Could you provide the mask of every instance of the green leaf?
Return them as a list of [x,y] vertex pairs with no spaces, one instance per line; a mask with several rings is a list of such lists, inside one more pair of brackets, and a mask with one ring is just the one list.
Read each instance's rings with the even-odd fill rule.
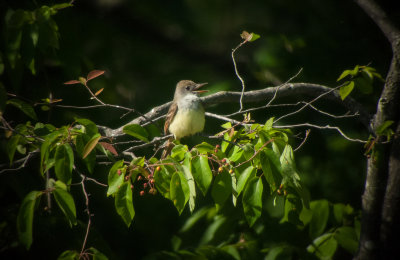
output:
[[336,239],[340,246],[347,250],[349,252],[354,255],[357,252],[358,248],[358,244],[359,244],[356,232],[354,228],[349,226],[345,226],[337,229],[334,234],[334,238]]
[[17,146],[22,138],[24,138],[19,134],[14,134],[7,143],[6,150],[7,148],[7,153],[10,161],[10,165],[12,164]]
[[[191,212],[193,212],[195,207],[196,190],[195,183],[193,176],[190,170],[190,163],[187,167],[187,165],[182,165],[184,175],[187,181],[188,186],[189,190],[189,208]],[[186,160],[190,162],[190,159]],[[191,153],[186,153],[189,154]]]
[[128,227],[129,227],[134,217],[135,213],[132,200],[132,191],[130,186],[130,181],[127,181],[122,184],[118,190],[115,197],[115,205],[117,213],[121,216],[127,226]]
[[282,172],[282,175],[290,180],[296,187],[300,187],[300,178],[296,170],[295,162],[294,157],[293,151],[290,145],[287,144],[284,149],[281,155],[280,160]]
[[92,254],[93,258],[93,260],[108,260],[107,256],[106,256],[98,250],[96,248],[90,247],[90,248],[86,250],[88,251]]
[[171,167],[171,169],[169,165],[163,165],[165,166],[161,166],[159,171],[155,171],[154,176],[155,185],[157,189],[161,194],[163,196],[168,199],[170,199],[170,188],[171,178],[174,171],[173,167]]
[[212,153],[214,152],[215,147],[210,144],[206,143],[207,142],[203,142],[199,144],[194,147],[199,151],[199,153],[203,154]]
[[95,123],[88,119],[80,118],[81,119],[76,119],[75,121],[83,126],[84,126],[84,132],[89,136],[93,136],[98,133],[98,129]]
[[243,197],[243,204],[244,212],[246,219],[249,224],[250,227],[254,225],[255,221],[261,216],[262,208],[262,200],[263,186],[262,179],[258,177],[253,177],[249,182],[244,192]]
[[346,82],[341,88],[340,86],[339,93],[340,95],[342,100],[343,100],[351,93],[354,88],[355,84],[354,81],[350,81]]
[[227,171],[224,170],[224,171],[220,173],[216,176],[212,187],[211,194],[214,201],[216,203],[217,209],[223,205],[228,198],[229,196],[232,192],[232,179],[230,175]]
[[80,254],[76,251],[71,250],[67,250],[63,252],[57,259],[58,260],[79,260],[80,258]]
[[11,99],[6,102],[6,103],[14,106],[19,109],[24,113],[31,118],[35,120],[37,120],[37,116],[32,106],[25,102],[21,100],[17,99]]
[[353,73],[353,71],[351,70],[346,70],[342,72],[342,73],[337,80],[337,82],[345,78],[346,76],[354,74]]
[[20,242],[29,250],[32,243],[32,230],[34,213],[35,205],[42,194],[42,192],[38,191],[32,191],[26,195],[20,206],[17,218],[17,229],[19,237]]
[[327,233],[315,239],[312,244],[307,247],[307,251],[311,253],[313,253],[320,259],[332,259],[333,256],[336,251],[337,247],[337,242],[334,237],[332,233]]
[[85,159],[89,154],[94,149],[98,142],[101,137],[101,135],[99,134],[95,134],[88,142],[83,149],[82,154],[82,159]]
[[175,146],[174,146],[171,151],[171,157],[179,161],[183,160],[188,149],[187,145],[184,145],[180,144]]
[[57,146],[57,148],[55,154],[55,173],[58,179],[67,184],[71,183],[72,174],[72,170],[74,163],[73,151],[69,144],[64,144]]
[[41,174],[44,174],[44,169],[48,169],[51,168],[47,166],[49,159],[49,155],[52,149],[52,145],[55,141],[61,134],[61,132],[59,131],[54,131],[46,136],[45,138],[44,136],[44,141],[42,144],[40,149],[41,153],[40,170]]
[[192,160],[193,171],[192,173],[197,185],[201,191],[204,196],[205,196],[211,183],[212,179],[212,172],[209,165],[208,161],[208,157],[200,155],[201,156],[194,157]]
[[260,152],[260,161],[261,167],[263,171],[263,174],[270,187],[272,193],[273,192],[274,192],[282,181],[282,176],[276,170],[272,170],[273,165],[271,165],[270,161],[265,151]]
[[244,189],[249,180],[255,177],[256,169],[252,166],[250,166],[244,170],[240,175],[237,181],[237,190],[236,190],[238,195],[237,196],[241,195],[240,194]]
[[245,150],[240,147],[236,145],[235,145],[233,149],[230,150],[229,156],[229,160],[235,162],[237,162],[242,156],[244,152],[244,151]]
[[128,125],[123,128],[123,132],[136,138],[140,140],[145,142],[149,142],[148,138],[148,134],[146,130],[141,126],[137,124],[130,124],[132,125]]
[[172,177],[171,179],[170,186],[170,198],[174,205],[177,209],[180,215],[182,213],[185,206],[189,199],[190,193],[189,186],[186,179],[183,174],[182,172],[175,172]]
[[260,38],[261,36],[260,35],[255,33],[251,33],[252,35],[251,39],[248,41],[252,42]]
[[[109,172],[108,179],[108,185],[107,196],[109,196],[113,194],[118,191],[118,189],[122,184],[124,180],[125,172],[125,170],[122,171],[123,164],[124,160],[120,160],[120,161],[115,162]],[[120,171],[120,174],[118,174],[118,171]]]
[[378,127],[377,128],[376,133],[379,135],[383,135],[386,129],[392,125],[395,122],[391,120],[387,120]]
[[60,207],[64,214],[67,218],[71,227],[77,224],[76,215],[76,210],[74,200],[70,193],[67,191],[63,189],[56,186],[55,191],[54,189],[53,194],[58,205]]
[[310,224],[309,233],[311,238],[314,239],[322,234],[325,230],[329,217],[329,202],[326,200],[317,200],[319,201],[315,201],[311,202],[310,206],[312,211],[312,218],[310,222]]
[[[82,158],[85,147],[89,142],[91,138],[90,137],[87,133],[82,133],[77,135],[75,140],[76,150],[80,158]],[[89,172],[89,173],[93,173],[96,162],[96,153],[94,152],[90,152],[83,160]]]

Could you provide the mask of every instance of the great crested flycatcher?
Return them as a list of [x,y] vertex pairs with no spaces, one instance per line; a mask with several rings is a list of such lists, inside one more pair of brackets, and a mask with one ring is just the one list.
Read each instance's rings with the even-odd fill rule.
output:
[[[198,89],[208,83],[198,83],[188,80],[182,80],[177,83],[173,101],[169,109],[164,127],[165,134],[172,133],[175,139],[180,139],[186,136],[189,136],[202,131],[204,129],[205,119],[205,112],[200,99],[198,96],[199,93],[207,92],[207,90],[200,90]],[[163,156],[164,157],[170,152],[172,139],[167,143],[167,147],[164,151]]]

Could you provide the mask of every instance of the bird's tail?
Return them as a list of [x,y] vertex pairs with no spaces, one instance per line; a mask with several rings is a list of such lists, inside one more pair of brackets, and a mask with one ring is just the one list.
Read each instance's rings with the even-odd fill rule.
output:
[[162,154],[161,159],[164,159],[171,153],[172,149],[175,145],[173,142],[174,138],[172,137],[168,139],[165,144],[165,147]]

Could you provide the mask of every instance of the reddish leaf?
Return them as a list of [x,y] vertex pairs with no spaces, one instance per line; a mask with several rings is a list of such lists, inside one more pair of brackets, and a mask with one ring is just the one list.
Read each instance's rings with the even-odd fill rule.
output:
[[103,88],[101,88],[101,89],[97,91],[94,95],[97,96],[105,89]]
[[118,154],[116,150],[112,145],[112,144],[105,142],[100,142],[98,143],[102,146],[107,150],[110,151],[113,155],[118,156]]
[[105,73],[105,71],[99,70],[94,70],[90,72],[89,72],[87,76],[87,81],[88,81],[101,75]]
[[71,80],[69,81],[68,81],[62,84],[68,85],[75,84],[80,84],[81,82],[77,80]]

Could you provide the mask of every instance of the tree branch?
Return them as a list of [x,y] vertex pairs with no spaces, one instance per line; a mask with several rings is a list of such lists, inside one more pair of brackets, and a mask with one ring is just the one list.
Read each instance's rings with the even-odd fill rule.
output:
[[[353,99],[348,97],[343,102],[341,99],[338,91],[332,89],[326,86],[308,83],[289,83],[278,86],[265,88],[258,90],[244,92],[242,98],[242,92],[237,92],[223,91],[201,98],[205,107],[209,107],[215,105],[225,103],[239,102],[241,97],[244,103],[249,103],[264,102],[271,99],[276,95],[279,98],[298,96],[302,96],[317,97],[324,94],[323,100],[330,100],[343,106],[352,113],[358,113],[359,115],[358,119],[368,130],[369,128],[370,116],[363,106]],[[138,124],[142,125],[149,121],[145,119],[153,120],[162,118],[161,116],[165,114],[169,108],[170,102],[154,108],[146,114],[131,121],[127,124]],[[121,128],[115,129],[103,128],[104,134],[110,137],[118,137],[124,135],[122,131],[124,126],[119,127]]]

